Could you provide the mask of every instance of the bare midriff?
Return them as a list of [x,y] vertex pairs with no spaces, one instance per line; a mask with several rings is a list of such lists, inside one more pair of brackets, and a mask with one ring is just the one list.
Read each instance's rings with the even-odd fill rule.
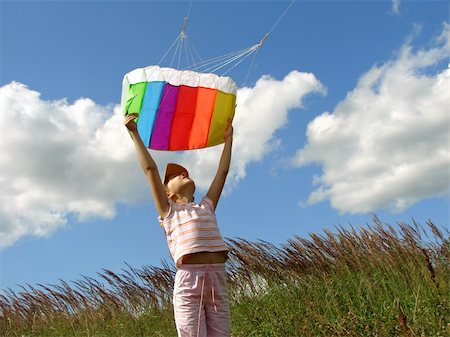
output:
[[201,252],[189,254],[185,255],[178,260],[177,265],[178,266],[185,264],[208,264],[221,263],[225,263],[227,259],[227,253],[225,250],[220,252]]

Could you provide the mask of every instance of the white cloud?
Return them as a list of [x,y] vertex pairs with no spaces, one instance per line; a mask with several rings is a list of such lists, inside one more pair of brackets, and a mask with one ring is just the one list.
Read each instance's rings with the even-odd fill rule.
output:
[[[274,150],[279,142],[274,136],[275,131],[281,128],[287,123],[289,110],[301,107],[302,99],[310,93],[325,93],[325,88],[316,78],[313,74],[292,71],[281,80],[277,80],[269,76],[262,76],[252,88],[245,87],[238,90],[237,97],[237,107],[233,124],[234,130],[232,162],[227,182],[229,189],[245,176],[247,166],[252,162],[259,161],[266,155]],[[196,151],[184,152],[182,160],[183,164],[192,169],[194,179],[197,185],[203,189],[207,189],[216,171],[222,147],[218,147]]]
[[400,5],[401,1],[399,0],[392,0],[392,4],[391,8],[392,12],[393,13],[397,15],[401,14],[400,13]]
[[24,235],[46,236],[60,227],[67,225],[67,214],[72,213],[82,220],[95,216],[110,218],[115,215],[115,204],[119,202],[131,202],[142,199],[144,191],[140,183],[142,175],[138,170],[128,135],[122,126],[120,111],[112,106],[99,106],[89,99],[82,98],[71,104],[64,100],[52,101],[41,100],[39,93],[31,90],[24,85],[17,82],[13,82],[0,88],[0,133],[3,137],[0,146],[0,247],[5,247],[12,244]]
[[[49,101],[41,98],[39,93],[17,82],[13,82],[0,88],[0,133],[2,137],[0,144],[0,248],[5,248],[27,235],[45,237],[60,228],[68,225],[68,216],[73,213],[80,221],[95,217],[111,218],[115,216],[117,203],[137,203],[150,195],[150,191],[137,161],[132,142],[123,124],[119,106],[102,106],[89,99],[83,98],[71,103],[64,100]],[[309,93],[324,90],[319,81],[311,74],[293,71],[280,81],[267,76],[262,77],[253,88],[240,89],[238,95],[238,106],[234,123],[235,130],[233,158],[229,181],[235,183],[244,176],[247,165],[251,162],[259,160],[272,150],[277,141],[273,136],[275,131],[286,123],[288,110],[300,107],[302,98]],[[205,190],[210,183],[217,167],[222,146],[209,149],[180,153],[151,151],[161,171],[167,162],[173,161],[185,164],[190,170],[199,188]]]
[[424,198],[447,195],[449,191],[449,166],[450,162],[449,139],[450,113],[449,109],[450,69],[442,69],[442,63],[447,61],[450,54],[450,30],[448,24],[444,24],[443,32],[434,42],[434,46],[429,49],[414,51],[409,41],[402,47],[395,59],[382,65],[373,67],[362,76],[354,89],[337,105],[332,113],[326,112],[319,116],[309,123],[307,130],[307,144],[297,152],[293,162],[299,166],[317,162],[323,166],[323,175],[314,178],[315,190],[310,194],[308,203],[312,204],[328,199],[333,207],[343,212],[359,213],[382,208],[400,211]]

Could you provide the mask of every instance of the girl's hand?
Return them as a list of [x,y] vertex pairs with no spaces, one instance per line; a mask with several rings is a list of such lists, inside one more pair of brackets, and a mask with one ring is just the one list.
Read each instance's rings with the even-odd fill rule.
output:
[[227,120],[227,125],[224,133],[224,137],[225,141],[229,139],[230,138],[232,138],[233,134],[233,130],[232,121],[229,117]]
[[134,132],[137,131],[137,125],[135,121],[134,121],[138,116],[138,114],[136,113],[131,113],[133,114],[129,114],[124,117],[124,124],[130,132]]

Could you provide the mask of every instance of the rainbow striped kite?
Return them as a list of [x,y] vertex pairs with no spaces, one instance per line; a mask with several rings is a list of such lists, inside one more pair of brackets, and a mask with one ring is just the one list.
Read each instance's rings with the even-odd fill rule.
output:
[[217,145],[224,142],[223,136],[227,123],[227,118],[234,118],[237,87],[234,81],[228,77],[222,77],[209,73],[200,73],[192,71],[182,71],[170,68],[162,68],[158,66],[135,69],[124,76],[122,90],[122,109],[124,114],[139,113],[137,121],[138,131],[145,146],[156,150],[177,151],[203,148]]

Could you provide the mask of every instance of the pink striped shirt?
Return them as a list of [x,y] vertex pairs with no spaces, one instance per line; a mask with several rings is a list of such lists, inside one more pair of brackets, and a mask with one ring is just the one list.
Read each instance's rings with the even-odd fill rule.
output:
[[183,204],[179,204],[175,203],[169,199],[170,210],[167,216],[163,220],[160,216],[158,219],[165,231],[167,242],[171,255],[175,262],[184,255],[199,252],[211,252],[228,251],[227,247],[219,231],[212,201],[206,195],[198,204],[194,202]]

